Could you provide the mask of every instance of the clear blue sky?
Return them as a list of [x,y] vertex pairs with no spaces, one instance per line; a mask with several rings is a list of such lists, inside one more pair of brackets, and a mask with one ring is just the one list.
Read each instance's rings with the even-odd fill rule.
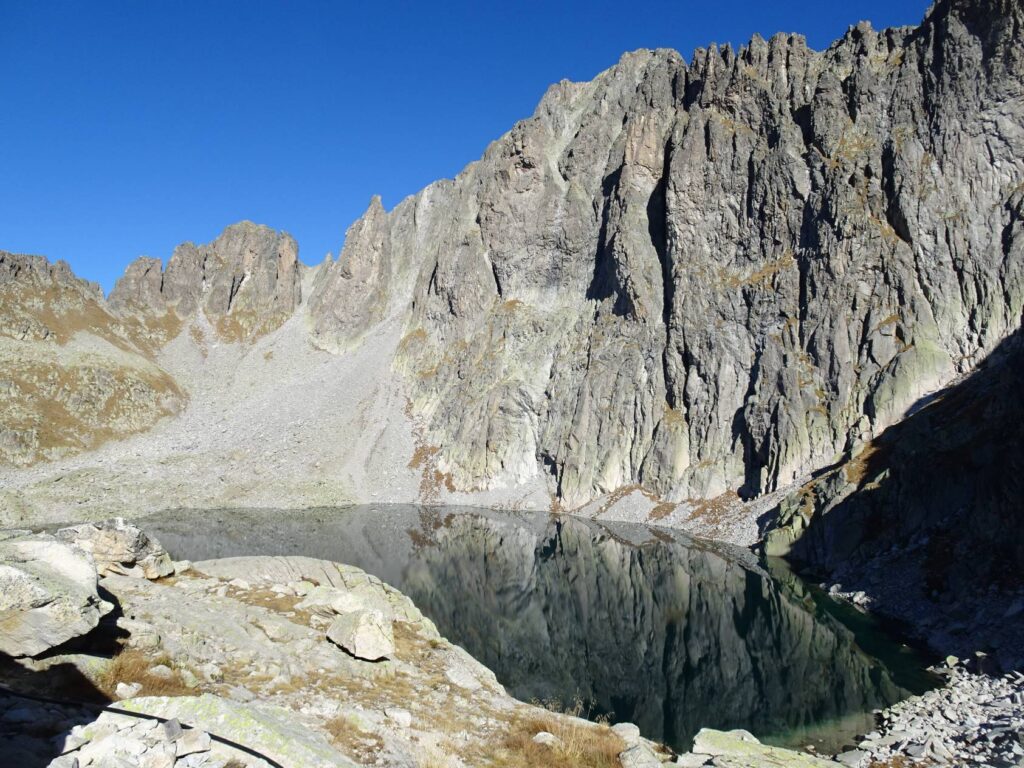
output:
[[822,48],[861,18],[878,27],[918,23],[928,6],[926,0],[780,0],[620,1],[594,0],[506,2],[337,2],[241,0],[142,0],[133,2],[0,0],[0,248],[67,259],[77,273],[110,288],[131,259],[144,254],[166,259],[179,241],[209,242],[228,224],[246,218],[291,232],[298,239],[302,261],[317,263],[327,251],[337,253],[346,228],[365,208],[373,194],[381,194],[387,209],[437,178],[453,176],[518,119],[529,116],[548,85],[563,78],[585,80],[616,62],[622,52],[644,47],[673,47],[685,54],[711,42],[742,44],[755,32],[795,31],[805,34],[813,48]]

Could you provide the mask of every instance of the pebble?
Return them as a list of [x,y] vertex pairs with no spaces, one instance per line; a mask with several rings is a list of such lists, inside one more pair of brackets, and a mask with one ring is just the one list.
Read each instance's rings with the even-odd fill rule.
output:
[[142,690],[142,685],[138,683],[122,683],[124,682],[116,684],[115,692],[118,699],[129,699],[134,697]]
[[533,742],[541,745],[553,747],[558,745],[560,741],[553,733],[542,731],[536,734],[532,739]]

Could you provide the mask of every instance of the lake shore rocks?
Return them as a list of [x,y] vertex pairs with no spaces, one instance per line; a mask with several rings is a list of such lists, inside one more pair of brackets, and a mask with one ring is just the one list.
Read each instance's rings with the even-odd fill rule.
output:
[[[720,768],[834,768],[836,763],[803,753],[762,744],[749,732],[739,729],[728,731],[722,731],[711,729],[702,729],[695,738],[691,753],[678,765],[708,765]],[[695,759],[703,758],[705,762],[699,762]]]
[[[616,739],[616,759],[623,768],[652,768],[665,764],[743,768],[844,765],[858,768],[896,758],[920,764],[995,765],[1024,756],[1017,734],[1024,730],[1024,675],[984,676],[984,659],[963,665],[953,659],[945,670],[947,685],[881,712],[875,729],[833,759],[766,745],[745,731],[700,731],[689,753],[677,756],[641,737],[638,727],[624,722],[609,728],[523,704],[508,696],[493,674],[461,649],[447,642],[404,594],[355,567],[305,557],[241,557],[199,562],[174,576],[152,581],[132,565],[127,574],[108,571],[99,584],[120,604],[124,651],[137,665],[80,654],[42,662],[25,660],[20,667],[41,675],[66,662],[118,700],[119,713],[74,710],[9,699],[0,692],[0,734],[12,735],[13,755],[54,748],[51,765],[61,768],[116,765],[143,768],[218,768],[265,764],[223,741],[236,742],[291,767],[347,766],[368,761],[419,768],[428,754],[436,765],[457,768],[489,764],[521,742],[543,750],[576,748],[576,739]],[[0,542],[0,553],[22,541],[20,552],[62,552],[84,574],[97,568],[83,551],[51,537],[18,533]],[[49,722],[54,732],[43,744],[20,724]],[[507,735],[525,721],[529,729],[519,743]],[[133,719],[128,712],[152,715],[169,723]]]
[[865,735],[854,750],[847,752],[844,764],[858,768],[904,756],[922,764],[955,766],[980,765],[1018,765],[1024,762],[1024,673],[1012,672],[999,676],[981,673],[975,660],[965,665],[953,658],[944,669],[949,678],[946,685],[895,705],[880,715],[877,730]]

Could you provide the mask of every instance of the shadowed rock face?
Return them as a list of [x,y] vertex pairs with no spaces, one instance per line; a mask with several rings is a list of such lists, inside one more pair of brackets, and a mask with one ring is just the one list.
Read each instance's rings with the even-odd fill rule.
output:
[[343,255],[318,288],[313,338],[325,348],[342,349],[389,313],[407,316],[408,337],[397,362],[414,387],[414,410],[428,421],[427,435],[459,488],[511,484],[547,471],[561,500],[570,507],[635,482],[672,499],[770,491],[831,460],[853,439],[880,433],[918,398],[971,367],[1020,323],[1024,286],[1021,213],[1024,166],[1022,7],[1009,0],[938,1],[920,27],[876,31],[861,23],[824,52],[811,51],[798,35],[754,39],[743,49],[699,49],[688,64],[674,50],[637,51],[590,83],[558,83],[547,92],[533,117],[518,124],[452,181],[438,182],[385,214],[377,201],[350,231]]
[[[901,686],[921,684],[892,677],[889,667],[864,652],[850,629],[828,615],[796,577],[770,578],[738,550],[705,548],[682,535],[652,535],[649,530],[624,524],[609,528],[568,517],[482,515],[404,507],[368,507],[300,513],[233,510],[223,513],[202,513],[202,536],[192,515],[167,513],[144,523],[178,557],[200,558],[252,554],[329,556],[356,563],[407,593],[445,634],[494,671],[512,694],[522,699],[557,699],[569,704],[577,694],[599,712],[639,724],[645,735],[684,746],[700,727],[744,727],[759,735],[807,739],[816,725],[862,714],[907,695]],[[898,663],[902,673],[915,662],[910,655]],[[870,729],[866,717],[853,727]]]
[[247,221],[227,227],[218,238],[208,245],[183,244],[176,248],[163,272],[159,259],[144,257],[133,262],[110,295],[110,306],[123,315],[164,316],[171,312],[179,319],[189,319],[201,311],[223,339],[234,341],[249,341],[278,327],[294,312],[301,299],[301,267],[297,260],[298,246],[290,235]]
[[1021,424],[1024,419],[1024,340],[1019,333],[1005,340],[974,373],[920,404],[910,416],[785,498],[772,515],[773,528],[764,539],[768,554],[781,554],[842,584],[846,591],[865,591],[880,609],[903,616],[938,651],[966,656],[980,649],[995,655],[1006,668],[1024,668],[1024,653],[1019,640],[1024,633],[1024,542],[1018,534],[1024,522],[1024,445],[1021,440]]

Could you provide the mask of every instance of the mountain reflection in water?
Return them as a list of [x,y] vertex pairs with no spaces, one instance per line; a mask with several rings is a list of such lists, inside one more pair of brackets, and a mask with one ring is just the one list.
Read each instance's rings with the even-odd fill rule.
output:
[[507,513],[463,508],[369,505],[347,508],[298,511],[236,510],[164,513],[144,521],[175,557],[196,560],[243,555],[304,555],[356,565],[400,589],[451,639],[493,670],[512,695],[520,699],[570,702],[577,696],[592,706],[592,713],[638,724],[645,735],[684,749],[700,727],[745,728],[768,742],[839,747],[857,731],[871,730],[871,711],[929,687],[922,661],[858,614],[836,605],[776,563],[767,571],[745,550],[693,540],[680,532],[537,513]]

